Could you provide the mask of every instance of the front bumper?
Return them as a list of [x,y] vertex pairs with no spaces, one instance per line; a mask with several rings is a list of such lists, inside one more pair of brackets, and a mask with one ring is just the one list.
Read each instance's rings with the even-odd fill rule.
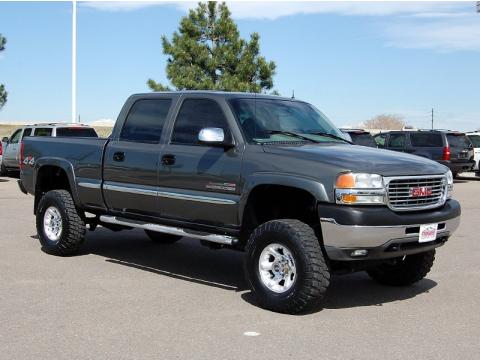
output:
[[[459,203],[454,200],[448,200],[444,206],[434,210],[405,213],[396,213],[385,207],[355,207],[324,205],[319,207],[320,220],[324,247],[328,257],[332,260],[363,260],[386,259],[430,250],[443,245],[459,226],[461,209]],[[438,223],[437,237],[435,241],[423,243],[418,242],[420,225]],[[367,250],[359,252],[363,255],[353,255],[354,250]]]

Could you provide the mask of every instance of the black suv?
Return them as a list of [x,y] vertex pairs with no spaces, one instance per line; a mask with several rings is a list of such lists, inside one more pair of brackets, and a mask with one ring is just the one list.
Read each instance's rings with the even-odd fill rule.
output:
[[349,135],[351,139],[353,144],[358,145],[377,148],[377,145],[372,135],[368,132],[364,130],[360,129],[339,129],[344,133],[345,133]]
[[454,176],[461,172],[472,170],[474,163],[474,151],[472,143],[468,138],[465,133],[454,131],[438,130],[420,131],[394,131],[377,134],[373,137],[375,141],[380,148],[409,153],[427,158],[438,162],[450,168]]

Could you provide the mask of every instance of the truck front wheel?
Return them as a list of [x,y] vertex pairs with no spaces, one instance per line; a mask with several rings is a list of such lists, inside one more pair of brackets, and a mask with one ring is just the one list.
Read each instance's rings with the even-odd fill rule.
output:
[[403,286],[410,285],[423,279],[428,273],[433,265],[435,257],[435,250],[430,251],[417,254],[409,255],[404,258],[397,259],[397,261],[393,263],[386,263],[378,266],[367,271],[370,277],[382,284],[397,286]]
[[53,190],[46,193],[41,199],[37,210],[36,219],[36,226],[40,242],[44,251],[50,254],[64,256],[71,255],[77,252],[84,239],[86,230],[85,224],[78,213],[71,195],[67,190]]
[[294,314],[319,308],[329,285],[330,273],[322,253],[319,242],[312,228],[306,224],[297,220],[287,219],[268,221],[256,228],[250,237],[246,249],[245,273],[247,281],[260,306],[266,309],[278,312]]

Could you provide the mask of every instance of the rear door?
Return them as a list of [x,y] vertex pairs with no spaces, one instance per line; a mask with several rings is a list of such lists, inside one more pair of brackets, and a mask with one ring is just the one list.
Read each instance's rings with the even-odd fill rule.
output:
[[237,213],[240,188],[240,178],[242,155],[242,148],[238,144],[234,147],[228,149],[198,143],[198,136],[201,129],[208,127],[222,128],[227,139],[232,139],[232,129],[234,125],[233,115],[227,118],[226,114],[230,114],[226,103],[217,102],[215,98],[202,97],[184,97],[174,123],[170,143],[166,145],[162,153],[162,161],[160,166],[159,187],[160,204],[165,216],[172,219],[205,225],[220,225],[234,228],[238,223]]
[[108,143],[104,157],[104,181],[103,186],[106,203],[109,209],[129,214],[145,215],[158,217],[160,214],[157,196],[158,184],[158,166],[161,149],[160,139],[172,104],[172,97],[149,99],[139,99],[131,107],[118,137],[113,139]]
[[413,154],[434,160],[441,160],[443,155],[443,149],[444,145],[443,143],[442,134],[437,132],[411,132],[410,135],[411,152]]
[[464,133],[447,133],[446,136],[450,149],[451,157],[451,162],[467,162],[473,160],[473,146],[471,142]]

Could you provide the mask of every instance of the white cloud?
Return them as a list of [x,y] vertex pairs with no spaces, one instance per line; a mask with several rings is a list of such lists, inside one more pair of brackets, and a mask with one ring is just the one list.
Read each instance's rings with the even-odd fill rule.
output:
[[474,19],[462,22],[456,21],[438,21],[426,23],[399,23],[392,25],[388,25],[385,30],[385,35],[387,38],[387,45],[400,48],[421,49],[429,49],[444,52],[448,52],[460,50],[465,51],[480,51],[480,21]]

